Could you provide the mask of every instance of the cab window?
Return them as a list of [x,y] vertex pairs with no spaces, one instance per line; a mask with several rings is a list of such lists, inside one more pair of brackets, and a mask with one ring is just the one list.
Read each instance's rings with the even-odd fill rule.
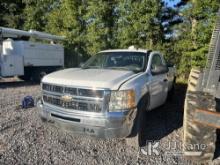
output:
[[154,69],[158,66],[164,66],[161,58],[159,54],[155,54],[152,59],[151,68],[152,69]]

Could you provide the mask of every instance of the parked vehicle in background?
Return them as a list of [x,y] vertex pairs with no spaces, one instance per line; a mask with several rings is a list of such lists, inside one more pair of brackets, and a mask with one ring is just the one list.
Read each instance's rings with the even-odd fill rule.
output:
[[[29,31],[24,31],[15,29],[0,27],[0,77],[7,77],[18,76],[24,80],[35,80],[39,81],[44,74],[50,73],[64,66],[64,51],[63,46],[59,44],[55,44],[56,41],[60,41],[64,40],[64,37],[52,35],[47,33],[40,32],[31,30]],[[29,41],[30,38],[40,41],[40,40],[43,42],[39,42]],[[46,43],[47,40],[51,43]]]
[[59,126],[77,133],[84,134],[104,138],[114,138],[135,137],[136,142],[140,143],[141,137],[142,122],[144,119],[143,111],[149,111],[164,104],[174,89],[175,79],[175,68],[168,68],[162,54],[156,51],[137,49],[131,47],[130,49],[107,50],[99,52],[97,55],[93,56],[80,68],[73,68],[55,72],[45,76],[42,80],[42,99],[38,102],[41,118],[45,121],[51,122],[59,125]]

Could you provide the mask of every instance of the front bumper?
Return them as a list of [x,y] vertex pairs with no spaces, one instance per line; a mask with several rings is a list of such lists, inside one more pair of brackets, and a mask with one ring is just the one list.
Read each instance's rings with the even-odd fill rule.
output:
[[101,138],[120,138],[127,137],[131,132],[133,125],[135,117],[136,117],[137,109],[135,108],[131,110],[126,110],[122,112],[115,112],[97,113],[77,111],[73,110],[71,111],[58,107],[50,105],[43,104],[40,100],[37,105],[39,109],[40,117],[46,121],[50,123],[52,123],[56,126],[65,130],[73,132],[79,134],[84,134]]

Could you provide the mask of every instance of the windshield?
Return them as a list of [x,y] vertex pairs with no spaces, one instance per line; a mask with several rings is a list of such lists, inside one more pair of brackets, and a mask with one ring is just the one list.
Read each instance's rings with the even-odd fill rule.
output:
[[122,70],[128,70],[136,72],[144,71],[145,67],[146,59],[146,53],[138,52],[103,52],[101,53],[96,54],[98,55],[93,56],[84,64],[82,68],[84,69],[95,68],[111,69]]

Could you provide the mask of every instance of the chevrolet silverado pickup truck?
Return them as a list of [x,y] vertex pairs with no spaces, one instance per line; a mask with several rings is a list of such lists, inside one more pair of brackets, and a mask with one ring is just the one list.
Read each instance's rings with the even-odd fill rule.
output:
[[66,69],[49,74],[44,77],[41,82],[42,90],[42,98],[38,103],[41,119],[48,122],[53,123],[58,126],[76,133],[89,135],[102,138],[120,138],[137,136],[144,118],[143,112],[152,110],[164,104],[172,95],[174,89],[175,77],[175,67],[168,67],[160,52],[155,51],[130,48],[132,49],[119,49],[102,51],[92,57],[79,68],[74,68]]

